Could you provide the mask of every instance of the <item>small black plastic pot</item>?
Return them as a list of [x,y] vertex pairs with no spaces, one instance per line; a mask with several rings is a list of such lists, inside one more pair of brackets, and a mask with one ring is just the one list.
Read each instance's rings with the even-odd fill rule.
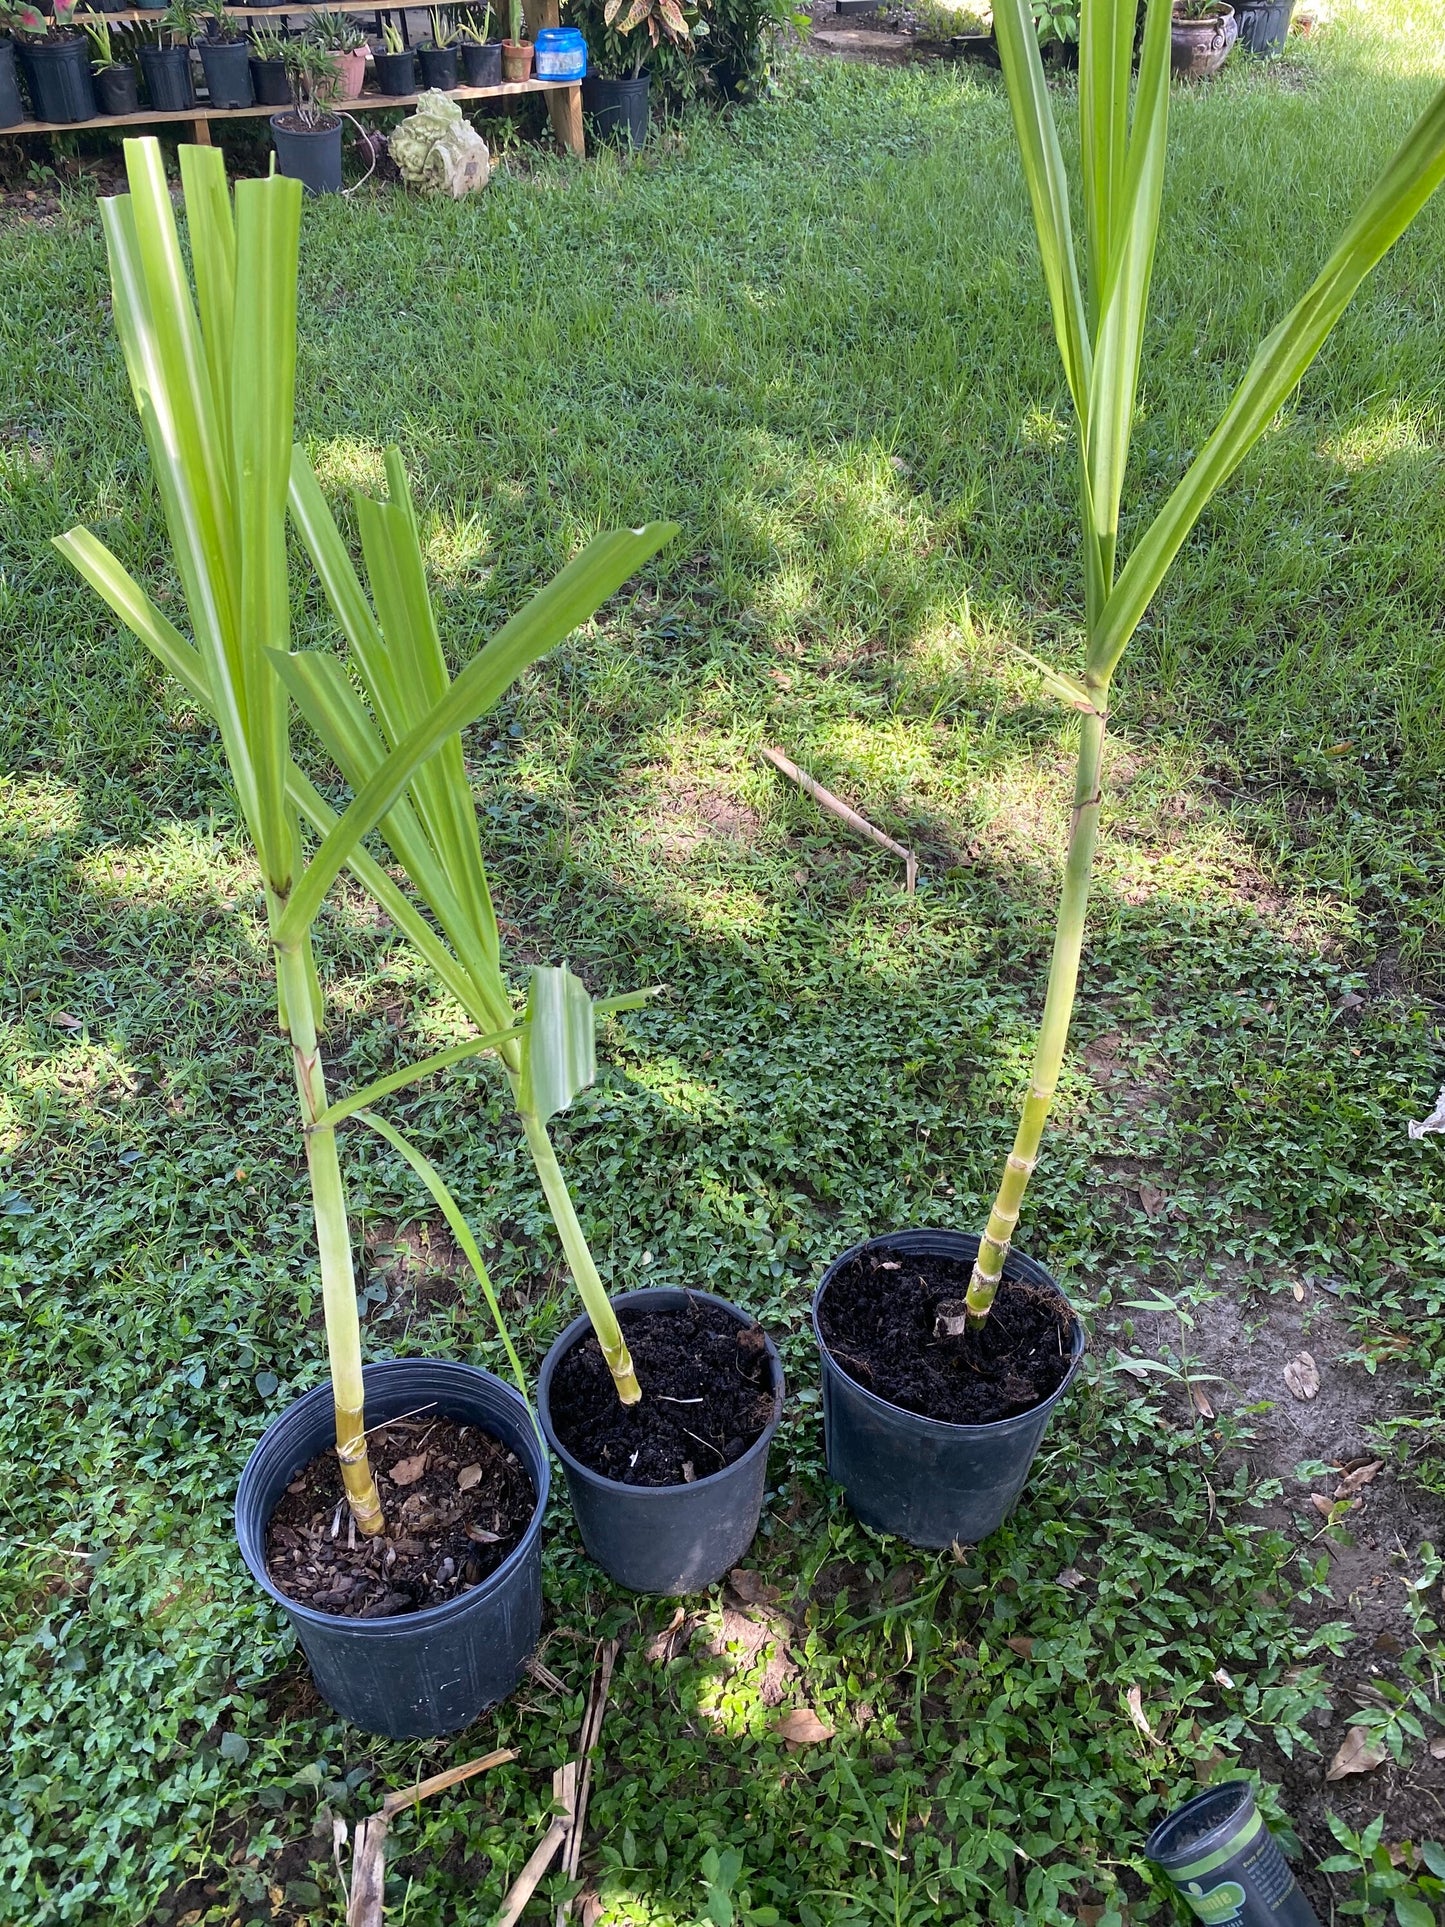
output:
[[614,79],[590,75],[582,81],[583,105],[598,138],[605,139],[620,135],[625,136],[633,148],[642,148],[646,143],[649,127],[649,74]]
[[[843,1488],[851,1509],[865,1525],[925,1548],[979,1543],[997,1529],[1016,1504],[1053,1411],[1076,1374],[1086,1346],[1083,1327],[1075,1316],[1070,1370],[1051,1396],[1026,1412],[992,1423],[960,1424],[925,1418],[878,1397],[851,1378],[828,1350],[819,1315],[832,1280],[842,1267],[865,1252],[887,1250],[944,1256],[971,1267],[980,1241],[973,1235],[932,1229],[889,1234],[869,1240],[840,1255],[826,1270],[812,1300],[812,1320],[821,1360],[825,1443],[829,1476]],[[1013,1250],[1005,1262],[1005,1277],[1040,1285],[1062,1295],[1047,1270]]]
[[248,59],[255,105],[289,107],[292,98],[290,82],[285,63],[281,60],[259,59],[249,54]]
[[422,89],[453,90],[460,84],[458,70],[458,49],[454,46],[443,47],[421,46],[416,50],[421,72]]
[[393,1737],[430,1737],[458,1730],[513,1691],[541,1633],[541,1529],[550,1489],[549,1465],[526,1406],[514,1390],[480,1367],[410,1358],[367,1365],[364,1374],[367,1423],[375,1425],[433,1404],[444,1416],[481,1426],[517,1454],[538,1495],[535,1512],[522,1540],[494,1572],[456,1599],[408,1615],[367,1620],[335,1617],[287,1598],[269,1579],[264,1550],[268,1522],[288,1482],[335,1441],[332,1387],[324,1383],[289,1407],[266,1431],[242,1471],[234,1517],[241,1554],[255,1581],[285,1611],[305,1653],[318,1689],[331,1706],[363,1731]]
[[1292,1870],[1257,1810],[1251,1785],[1243,1780],[1216,1785],[1188,1801],[1153,1830],[1145,1844],[1146,1857],[1164,1873],[1197,1919],[1239,1927],[1320,1927],[1318,1917],[1298,1887]]
[[284,176],[300,180],[310,195],[340,192],[342,187],[342,144],[343,124],[339,116],[330,116],[315,128],[290,125],[294,117],[290,113],[271,116],[269,121],[276,153],[278,171]]
[[4,37],[0,42],[0,127],[14,126],[24,119],[24,108],[19,86],[16,64],[16,49],[14,41]]
[[1295,7],[1296,0],[1233,0],[1238,21],[1238,43],[1240,47],[1259,57],[1278,57],[1284,50]]
[[[719,1581],[740,1559],[756,1535],[765,1489],[769,1447],[781,1415],[784,1386],[781,1364],[771,1340],[764,1336],[774,1387],[774,1410],[765,1431],[741,1457],[718,1472],[684,1485],[647,1487],[612,1481],[579,1461],[558,1440],[549,1414],[551,1380],[563,1356],[591,1330],[585,1315],[570,1324],[552,1346],[542,1366],[537,1391],[538,1414],[549,1445],[562,1464],[581,1537],[588,1553],[617,1583],[635,1592],[676,1596],[702,1591]],[[700,1302],[722,1308],[742,1326],[754,1321],[724,1299],[705,1292],[656,1287],[620,1295],[610,1300],[617,1312],[666,1310]]]
[[88,42],[84,35],[48,35],[45,39],[20,45],[21,63],[37,119],[48,122],[72,123],[95,118],[97,112],[88,55]]
[[198,49],[211,107],[224,109],[245,108],[253,104],[255,97],[250,68],[249,49],[244,41],[211,41],[201,40]]
[[462,73],[466,85],[477,87],[499,86],[502,81],[502,52],[500,42],[489,42],[484,44],[464,43],[461,48]]
[[100,112],[106,115],[123,115],[135,113],[139,106],[139,77],[135,68],[126,63],[97,70],[94,74],[94,85]]
[[413,49],[405,49],[397,54],[381,50],[373,56],[379,92],[388,96],[409,96],[417,91],[416,57]]
[[159,112],[182,112],[196,105],[192,80],[189,48],[142,46],[138,51],[149,102]]

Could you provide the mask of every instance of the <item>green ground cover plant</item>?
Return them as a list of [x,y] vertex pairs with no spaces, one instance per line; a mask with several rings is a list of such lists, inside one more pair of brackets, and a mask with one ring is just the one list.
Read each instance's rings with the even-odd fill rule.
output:
[[[448,662],[599,529],[667,514],[688,533],[464,740],[501,930],[516,973],[566,957],[594,993],[662,983],[662,999],[605,1020],[605,1071],[554,1132],[603,1283],[703,1283],[755,1311],[779,1337],[792,1391],[753,1567],[777,1596],[710,1600],[675,1658],[653,1644],[672,1608],[615,1594],[561,1529],[548,1547],[549,1673],[455,1743],[372,1744],[330,1719],[233,1551],[228,1512],[238,1467],[266,1421],[322,1374],[320,1301],[270,975],[264,901],[211,724],[73,578],[48,538],[80,520],[181,609],[109,318],[95,205],[83,194],[5,208],[0,266],[3,708],[0,1299],[0,1693],[8,1715],[0,1917],[18,1922],[337,1922],[330,1816],[371,1812],[385,1789],[502,1743],[522,1757],[392,1826],[393,1918],[431,1927],[494,1903],[537,1839],[553,1769],[574,1743],[596,1635],[626,1633],[589,1832],[608,1923],[1100,1922],[1167,1919],[1137,1853],[1146,1827],[1204,1775],[1243,1759],[1289,1812],[1340,1901],[1431,1900],[1429,1862],[1386,1876],[1378,1848],[1427,1838],[1395,1762],[1326,1790],[1347,1839],[1304,1802],[1359,1706],[1346,1684],[1371,1666],[1403,1699],[1376,1707],[1418,1781],[1437,1727],[1438,1576],[1392,1657],[1358,1638],[1343,1569],[1365,1541],[1248,1445],[1263,1423],[1209,1381],[1210,1419],[1160,1367],[1211,1370],[1209,1318],[1324,1307],[1381,1391],[1386,1473],[1419,1529],[1381,1563],[1392,1598],[1428,1575],[1445,1336],[1439,1148],[1404,1137],[1438,1089],[1442,900],[1440,211],[1430,208],[1361,291],[1309,378],[1196,527],[1113,683],[1115,764],[1085,955],[1092,1003],[1063,1065],[1048,1186],[1029,1195],[1022,1229],[1086,1313],[1095,1348],[1006,1530],[957,1561],[873,1540],[824,1484],[805,1303],[824,1261],[890,1223],[973,1224],[987,1205],[1025,1085],[1060,873],[1074,738],[1011,645],[1057,661],[1080,639],[1074,450],[1003,89],[986,74],[793,65],[775,97],[640,164],[538,162],[458,207],[389,198],[306,208],[297,426],[344,531],[351,487],[383,494],[386,441],[403,447]],[[1149,367],[1120,547],[1169,495],[1233,389],[1249,347],[1297,296],[1440,77],[1432,10],[1359,3],[1275,70],[1244,67],[1174,101]],[[509,1095],[485,1069],[460,1067],[387,1108],[453,1183],[532,1367],[568,1314],[569,1286]],[[348,1176],[367,1352],[454,1352],[506,1370],[477,1288],[400,1154],[359,1134]],[[338,1089],[459,1042],[455,1018],[366,893],[343,882],[314,924]],[[923,855],[917,900],[758,761],[773,741]],[[1195,1319],[1187,1356],[1138,1309],[1162,1296]],[[310,593],[291,612],[296,646],[329,645],[330,616]],[[806,1703],[834,1736],[791,1752],[776,1726]],[[295,732],[308,777],[338,806],[345,788]]]

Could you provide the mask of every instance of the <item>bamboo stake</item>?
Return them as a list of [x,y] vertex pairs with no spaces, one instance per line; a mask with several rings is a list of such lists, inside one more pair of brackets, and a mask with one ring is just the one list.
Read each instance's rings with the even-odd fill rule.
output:
[[[582,1768],[581,1780],[572,1821],[563,1852],[563,1869],[569,1878],[575,1878],[579,1868],[593,1765],[593,1756],[599,1744],[613,1669],[622,1644],[619,1638],[602,1645],[598,1670],[593,1681],[579,1741],[578,1755]],[[569,1898],[559,1904],[554,1927],[568,1927],[573,1901]]]
[[382,1927],[384,1903],[385,1849],[390,1823],[397,1813],[475,1775],[518,1758],[514,1749],[501,1749],[387,1795],[379,1811],[357,1823],[353,1838],[351,1883],[345,1927]]
[[577,1762],[571,1761],[555,1771],[553,1777],[553,1799],[564,1810],[552,1820],[546,1833],[508,1892],[493,1923],[493,1927],[514,1927],[567,1835],[570,1826],[576,1798]]
[[877,828],[775,748],[763,745],[761,753],[770,764],[814,799],[822,807],[861,835],[903,860],[905,867],[905,889],[910,896],[915,893],[918,868],[917,857],[914,853]]

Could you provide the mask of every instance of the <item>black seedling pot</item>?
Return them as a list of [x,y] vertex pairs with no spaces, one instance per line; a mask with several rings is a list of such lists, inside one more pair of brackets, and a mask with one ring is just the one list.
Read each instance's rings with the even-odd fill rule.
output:
[[24,118],[24,109],[17,78],[15,42],[8,38],[0,39],[0,127],[14,126]]
[[500,42],[490,42],[480,45],[473,43],[463,44],[461,51],[462,71],[466,85],[478,87],[500,86],[502,79],[502,51]]
[[407,96],[417,91],[416,60],[414,49],[406,49],[398,53],[378,52],[373,56],[379,92],[388,96]]
[[251,106],[255,98],[251,75],[249,49],[243,41],[227,42],[201,41],[198,48],[211,106],[215,108],[245,108]]
[[139,106],[139,78],[135,69],[127,64],[97,70],[94,75],[94,84],[100,112],[107,115],[122,115],[135,113]]
[[422,87],[426,89],[453,90],[459,85],[458,68],[458,48],[451,46],[443,48],[423,46],[417,49],[417,57],[420,64]]
[[280,60],[259,59],[252,55],[248,58],[255,104],[259,105],[285,107],[291,104],[291,90],[285,62]]
[[64,37],[52,35],[41,41],[21,45],[20,56],[36,117],[42,121],[72,123],[97,117],[88,56],[88,43],[83,35]]
[[339,117],[331,116],[328,122],[311,128],[292,125],[292,114],[270,116],[270,126],[276,153],[278,171],[284,176],[300,180],[310,195],[340,192],[342,187],[342,145],[343,123]]
[[1276,57],[1284,51],[1296,0],[1234,0],[1239,29],[1237,44],[1257,56]]
[[163,48],[142,46],[138,53],[150,103],[159,112],[181,112],[195,106],[195,96],[192,82],[189,47]]
[[537,1495],[536,1509],[520,1544],[477,1586],[444,1604],[402,1616],[366,1620],[339,1618],[293,1601],[273,1585],[267,1573],[264,1548],[268,1522],[287,1484],[335,1439],[332,1388],[325,1382],[291,1406],[268,1428],[243,1469],[234,1518],[241,1553],[254,1579],[286,1613],[306,1654],[317,1688],[334,1709],[364,1731],[391,1737],[430,1737],[458,1730],[513,1691],[541,1633],[541,1528],[550,1488],[549,1465],[526,1406],[514,1390],[480,1367],[411,1358],[368,1365],[364,1371],[367,1424],[374,1426],[433,1404],[445,1416],[483,1427],[512,1450],[526,1469]]
[[[828,1473],[844,1490],[852,1510],[865,1525],[926,1548],[979,1543],[997,1529],[1016,1504],[1053,1410],[1076,1374],[1085,1349],[1083,1325],[1074,1317],[1071,1363],[1065,1379],[1050,1397],[1025,1413],[991,1423],[961,1424],[934,1420],[909,1412],[871,1393],[846,1374],[827,1349],[820,1326],[820,1308],[833,1278],[844,1265],[867,1251],[885,1249],[945,1256],[971,1266],[978,1249],[978,1237],[941,1230],[916,1230],[871,1239],[844,1253],[827,1268],[812,1301],[812,1320],[822,1366],[823,1413]],[[1059,1291],[1056,1283],[1042,1267],[1013,1250],[1005,1262],[1005,1276]]]
[[[756,1534],[765,1488],[769,1446],[781,1416],[784,1386],[781,1364],[771,1340],[764,1336],[775,1392],[773,1416],[763,1433],[741,1457],[718,1472],[688,1484],[657,1487],[634,1486],[611,1480],[579,1462],[558,1440],[550,1419],[549,1394],[553,1374],[564,1355],[591,1330],[587,1317],[575,1318],[554,1343],[542,1365],[537,1392],[538,1412],[549,1446],[562,1463],[580,1534],[588,1553],[616,1582],[632,1591],[676,1596],[701,1591],[716,1583],[741,1558]],[[706,1292],[659,1287],[623,1294],[610,1300],[616,1310],[664,1310],[697,1302],[718,1306],[744,1326],[754,1322],[727,1301]]]
[[582,82],[583,105],[597,136],[604,139],[624,135],[634,149],[643,147],[647,140],[649,125],[649,74],[613,79],[589,75]]
[[1232,1780],[1193,1797],[1152,1831],[1145,1844],[1146,1857],[1168,1877],[1196,1919],[1226,1927],[1319,1927],[1318,1918],[1301,1891],[1283,1854],[1256,1809],[1251,1784]]

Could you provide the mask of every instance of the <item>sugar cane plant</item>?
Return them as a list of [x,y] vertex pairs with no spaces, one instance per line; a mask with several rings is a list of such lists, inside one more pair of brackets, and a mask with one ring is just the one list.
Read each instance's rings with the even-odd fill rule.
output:
[[[188,641],[109,550],[83,527],[56,538],[61,551],[218,725],[242,817],[261,872],[276,973],[279,1025],[290,1044],[311,1184],[342,1476],[359,1531],[376,1534],[385,1523],[367,1457],[359,1325],[344,1190],[318,1041],[323,1005],[311,942],[312,921],[345,866],[424,955],[436,942],[423,914],[363,848],[363,838],[400,803],[415,772],[498,699],[518,674],[585,620],[671,532],[657,527],[599,537],[481,648],[435,703],[409,701],[404,734],[339,817],[290,759],[288,694],[274,667],[288,652],[290,621],[286,518],[293,444],[300,183],[279,177],[238,183],[232,208],[220,151],[182,146],[180,160],[196,288],[192,299],[158,143],[152,138],[124,143],[130,194],[101,202],[115,317],[193,634]],[[316,840],[307,856],[302,824]]]
[[1078,431],[1085,629],[1082,670],[1074,673],[1034,662],[1052,695],[1080,714],[1080,738],[1066,861],[1045,1002],[1022,1114],[964,1299],[938,1308],[940,1336],[983,1325],[995,1297],[1060,1073],[1075,996],[1101,802],[1110,681],[1152,598],[1206,505],[1254,445],[1305,373],[1362,280],[1397,240],[1445,177],[1445,89],[1438,93],[1392,158],[1309,290],[1260,345],[1217,426],[1121,568],[1116,570],[1120,514],[1160,211],[1169,96],[1171,0],[1149,0],[1137,81],[1129,111],[1137,0],[1083,0],[1080,25],[1079,124],[1084,268],[1079,265],[1064,157],[1045,82],[1029,0],[994,0],[995,30],[1031,202],[1055,334]]

